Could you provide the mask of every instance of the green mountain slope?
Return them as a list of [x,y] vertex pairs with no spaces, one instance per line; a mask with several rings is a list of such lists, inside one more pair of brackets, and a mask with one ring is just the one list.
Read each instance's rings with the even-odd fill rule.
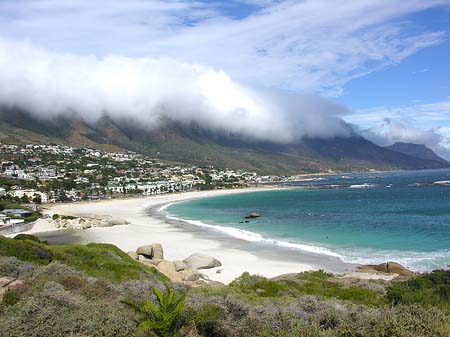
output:
[[346,138],[318,139],[307,139],[289,144],[282,144],[254,141],[237,136],[223,133],[215,133],[202,129],[194,124],[185,125],[171,121],[165,121],[157,129],[149,130],[132,121],[115,121],[106,115],[93,124],[88,124],[75,114],[67,114],[46,120],[36,119],[26,112],[15,109],[4,109],[0,110],[0,141],[4,143],[46,143],[69,144],[80,147],[90,147],[108,151],[117,151],[130,150],[146,154],[150,156],[174,162],[223,167],[239,168],[264,173],[289,174],[335,170],[341,171],[375,169],[422,169],[447,167],[448,163],[431,159],[422,159],[378,146],[357,135]]
[[432,150],[424,145],[420,144],[408,143],[401,142],[397,142],[392,145],[384,148],[398,152],[419,158],[428,160],[432,160],[437,161],[449,164],[446,160],[440,157]]

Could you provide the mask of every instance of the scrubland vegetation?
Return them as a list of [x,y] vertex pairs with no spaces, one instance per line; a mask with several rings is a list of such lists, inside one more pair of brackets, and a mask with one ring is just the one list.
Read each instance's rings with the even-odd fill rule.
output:
[[293,274],[271,279],[245,273],[228,286],[205,286],[189,290],[182,285],[168,284],[166,278],[155,270],[133,260],[115,246],[102,244],[51,246],[31,236],[21,235],[14,239],[0,238],[0,275],[24,281],[22,285],[6,292],[0,304],[0,336],[220,336],[381,336],[450,336],[450,271],[440,271],[390,282],[343,279],[321,271]]

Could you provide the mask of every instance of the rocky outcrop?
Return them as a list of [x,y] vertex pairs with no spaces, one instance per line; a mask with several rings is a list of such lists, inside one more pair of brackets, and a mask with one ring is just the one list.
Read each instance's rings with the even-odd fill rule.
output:
[[164,260],[164,252],[161,244],[157,243],[153,243],[153,244],[141,246],[136,249],[136,252],[128,252],[128,255],[134,259],[148,266],[155,267],[160,272],[169,278],[173,282],[181,282],[189,286],[197,286],[203,284],[209,284],[210,282],[205,276],[198,272],[198,269],[203,269],[219,267],[222,263],[213,257],[197,253],[193,254],[181,262],[180,260],[170,261]]
[[153,245],[152,243],[153,253],[152,258],[155,259],[159,259],[163,260],[164,258],[163,249],[161,244],[159,243],[154,243]]
[[261,217],[260,216],[258,213],[254,212],[253,212],[251,213],[250,213],[244,216],[244,218],[249,219]]
[[164,259],[164,255],[162,245],[159,243],[152,243],[154,244],[140,246],[136,249],[136,253],[140,256],[142,256],[148,259],[157,260],[162,260]]
[[173,261],[173,262],[177,271],[181,271],[187,268],[188,268],[188,267],[185,262],[177,260]]
[[414,272],[413,272],[400,264],[395,262],[387,262],[382,264],[374,265],[364,265],[357,267],[357,271],[359,272],[368,273],[375,273],[396,274],[400,276],[409,276],[414,275]]
[[149,259],[151,259],[153,256],[153,245],[143,245],[145,246],[141,246],[136,249],[136,254],[143,256]]
[[131,251],[127,252],[128,255],[135,260],[138,260],[138,256],[137,252]]
[[160,262],[157,266],[158,271],[159,271],[168,277],[174,282],[182,282],[183,278],[181,274],[177,272],[174,263],[169,261],[162,261],[164,262]]
[[194,253],[187,258],[182,261],[188,266],[193,269],[207,269],[214,268],[222,266],[221,262],[216,259],[213,257],[206,255],[198,253]]
[[196,281],[200,279],[201,278],[201,274],[196,270],[189,268],[190,269],[186,269],[179,272],[183,279],[183,280],[188,281]]
[[2,299],[4,294],[9,290],[14,290],[20,288],[24,286],[24,282],[21,280],[15,279],[8,277],[0,277],[0,303]]
[[86,229],[94,227],[109,227],[119,225],[126,225],[129,223],[125,220],[116,218],[112,218],[111,216],[82,217],[65,216],[54,215],[49,221],[58,229],[70,229],[79,230]]

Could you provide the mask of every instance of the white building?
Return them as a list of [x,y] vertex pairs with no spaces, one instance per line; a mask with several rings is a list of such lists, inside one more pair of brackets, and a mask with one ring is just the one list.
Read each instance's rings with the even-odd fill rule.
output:
[[40,196],[42,204],[43,203],[48,203],[49,199],[47,194],[33,189],[24,189],[22,190],[11,190],[7,193],[12,197],[16,197],[21,198],[24,196],[28,197],[30,201],[37,196]]

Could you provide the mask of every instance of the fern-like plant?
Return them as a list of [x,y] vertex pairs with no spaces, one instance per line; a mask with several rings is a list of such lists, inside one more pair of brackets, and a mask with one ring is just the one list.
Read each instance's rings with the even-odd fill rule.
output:
[[165,284],[166,292],[162,292],[157,287],[152,287],[152,291],[158,301],[156,305],[149,301],[144,301],[139,304],[128,301],[121,301],[135,310],[141,317],[141,318],[134,334],[139,335],[150,330],[154,332],[157,336],[164,337],[171,337],[175,336],[179,329],[179,324],[180,314],[184,307],[186,294],[176,291],[167,284]]

